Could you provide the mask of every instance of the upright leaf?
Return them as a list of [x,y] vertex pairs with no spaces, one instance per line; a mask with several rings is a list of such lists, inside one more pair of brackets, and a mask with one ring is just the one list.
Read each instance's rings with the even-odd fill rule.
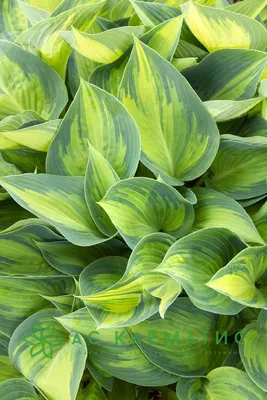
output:
[[182,180],[192,180],[205,172],[210,165],[217,151],[219,138],[216,124],[187,82],[177,70],[154,51],[137,40],[128,63],[121,84],[119,94],[120,99],[135,119],[140,131],[142,142],[142,150],[141,161],[156,174],[161,176],[171,184],[180,185]]

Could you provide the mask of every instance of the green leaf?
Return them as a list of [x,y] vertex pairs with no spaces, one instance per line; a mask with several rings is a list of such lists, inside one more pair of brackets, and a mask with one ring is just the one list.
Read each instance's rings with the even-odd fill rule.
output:
[[220,400],[224,400],[227,398],[234,400],[244,399],[267,400],[267,395],[252,382],[246,373],[235,368],[229,367],[220,367],[222,368],[217,368],[210,372],[205,378],[191,379],[187,379],[183,378],[178,381],[177,388],[177,395],[180,400],[194,400],[192,399],[205,400],[213,399]]
[[[54,309],[47,309],[39,312],[26,319],[16,330],[13,334],[9,346],[9,354],[11,359],[14,364],[30,382],[37,386],[44,394],[52,400],[57,400],[60,396],[67,400],[75,400],[81,378],[84,370],[87,353],[86,345],[82,337],[78,335],[79,343],[73,345],[73,335],[69,336],[67,332],[55,321],[54,317],[60,317],[61,313]],[[40,349],[36,354],[34,350],[38,345]]]
[[256,18],[267,5],[267,0],[245,0],[241,3],[242,2],[236,3],[231,5],[226,8],[227,11],[231,11],[240,14],[245,15],[252,18]]
[[219,150],[205,180],[206,185],[226,194],[231,197],[238,200],[253,198],[267,193],[266,171],[267,165],[267,138],[263,137],[257,137],[243,138],[232,135],[222,135]]
[[205,228],[212,227],[221,227],[230,229],[244,241],[249,243],[264,244],[263,240],[257,231],[255,226],[246,211],[233,199],[221,193],[208,188],[193,188],[193,192],[197,197],[197,202],[194,208],[195,212],[195,219],[192,230],[195,231]]
[[267,33],[265,28],[258,22],[246,16],[229,11],[211,8],[199,5],[193,2],[188,2],[181,6],[182,11],[186,22],[194,36],[206,47],[209,52],[212,52],[219,49],[236,48],[261,50],[264,51],[267,45]]
[[167,275],[181,284],[184,289],[195,306],[201,309],[218,314],[225,314],[229,315],[236,314],[241,311],[242,307],[241,305],[230,300],[229,297],[222,295],[206,286],[206,284],[213,276],[218,271],[223,267],[246,246],[238,237],[229,230],[222,228],[207,228],[186,236],[171,246],[160,266],[155,269],[155,272],[159,272]]
[[137,40],[135,46],[128,63],[120,87],[119,98],[136,120],[142,138],[142,150],[141,161],[156,174],[160,174],[167,182],[176,185],[181,185],[181,181],[194,179],[204,173],[210,165],[217,151],[218,145],[218,131],[215,123],[192,89],[177,70],[154,51]]
[[136,400],[136,391],[134,386],[133,385],[123,381],[117,380],[115,380],[113,385],[112,392],[107,394],[107,400],[119,400],[123,397],[124,400]]
[[190,68],[196,65],[197,63],[197,57],[190,57],[186,58],[174,58],[171,63],[179,72],[183,71],[185,69]]
[[58,72],[62,78],[64,78],[68,59],[71,52],[71,48],[60,35],[59,31],[69,30],[72,26],[83,31],[89,28],[94,21],[98,13],[101,9],[104,3],[102,0],[94,3],[85,5],[79,5],[58,14],[56,11],[48,18],[36,24],[20,35],[16,41],[16,43],[22,46],[29,51],[33,52]]
[[95,380],[91,380],[90,382],[84,390],[80,390],[78,393],[77,398],[77,400],[107,400],[107,399],[104,393],[99,385]]
[[230,297],[232,300],[249,307],[260,308],[267,309],[266,269],[267,270],[266,262],[267,246],[260,247],[254,247],[245,249],[236,256],[223,268],[218,271],[206,285],[218,292]]
[[[111,95],[99,88],[84,81],[81,81],[81,85],[73,101],[60,126],[58,132],[49,149],[47,159],[47,172],[60,175],[76,175],[80,176],[85,174],[89,151],[89,143],[108,161],[120,178],[126,178],[134,175],[139,161],[140,153],[140,139],[138,129],[132,117],[120,102]],[[91,110],[90,114],[87,110]]]
[[80,177],[66,177],[42,174],[26,174],[18,176],[13,176],[0,179],[0,183],[4,187],[17,203],[40,218],[42,218],[58,229],[60,233],[72,243],[81,246],[90,246],[108,240],[97,229],[91,217],[85,201],[84,192],[84,179]]
[[222,100],[218,100],[208,101],[204,103],[204,104],[217,123],[239,118],[243,116],[249,112],[252,108],[256,106],[264,100],[263,98],[256,98],[252,99],[244,100],[240,101]]
[[129,27],[121,27],[94,34],[88,34],[80,31],[74,28],[69,32],[60,32],[60,34],[71,47],[82,55],[96,62],[101,63],[108,64],[113,62],[122,56],[132,45],[134,41],[134,36],[138,37],[144,33],[144,26],[136,27],[127,26]]
[[47,18],[49,18],[50,14],[48,11],[38,7],[36,7],[26,3],[26,2],[19,0],[17,0],[20,7],[23,11],[31,25],[33,25]]
[[267,312],[264,310],[262,310],[259,315],[257,321],[253,323],[246,326],[242,333],[243,341],[239,345],[239,349],[241,358],[247,372],[251,379],[255,382],[257,386],[264,390],[266,393],[267,386],[267,382],[266,378],[267,374],[266,367],[266,344],[267,322]]
[[[256,91],[256,87],[258,83],[266,65],[267,59],[266,53],[257,51],[240,49],[223,49],[212,53],[209,55],[195,67],[185,71],[183,73],[187,80],[203,101],[212,100],[243,100],[253,98]],[[209,82],[208,86],[205,82]]]
[[99,203],[109,216],[111,220],[130,248],[134,248],[138,241],[150,233],[163,231],[177,238],[181,237],[188,233],[192,226],[194,218],[194,211],[191,203],[183,198],[175,189],[168,185],[149,178],[132,178],[118,182],[109,189],[105,197]]
[[84,247],[75,246],[67,241],[47,242],[38,242],[36,243],[46,261],[55,269],[64,274],[74,276],[78,276],[84,269],[86,267],[94,261],[103,257],[110,255],[110,256],[117,255],[125,255],[126,251],[126,247],[123,243],[116,239],[112,239],[94,246]]
[[0,120],[12,114],[19,114],[26,110],[32,110],[36,112],[46,119],[52,119],[58,117],[67,102],[67,92],[63,82],[55,71],[44,62],[37,57],[31,54],[10,42],[6,41],[0,40],[1,67],[0,88]]
[[[19,371],[16,370],[11,364],[10,360],[8,356],[8,351],[6,347],[1,343],[1,338],[0,340],[0,384],[3,382],[13,378],[18,378],[22,377],[22,376]],[[1,394],[1,390],[0,388],[0,392]],[[7,336],[6,339],[8,339]],[[1,384],[0,387],[1,389]]]
[[37,396],[36,392],[31,384],[24,379],[23,379],[13,378],[15,379],[10,379],[0,384],[0,393],[1,399],[6,400],[28,400],[41,399],[41,397]]

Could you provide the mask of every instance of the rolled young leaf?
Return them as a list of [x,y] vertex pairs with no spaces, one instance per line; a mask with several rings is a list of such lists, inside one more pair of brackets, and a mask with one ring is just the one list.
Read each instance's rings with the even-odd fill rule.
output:
[[182,76],[176,69],[153,50],[137,40],[124,73],[119,92],[119,98],[133,116],[140,130],[142,145],[141,161],[157,175],[161,175],[169,183],[175,185],[181,185],[181,181],[195,179],[207,170],[213,160],[218,148],[219,136],[217,126],[197,96]]

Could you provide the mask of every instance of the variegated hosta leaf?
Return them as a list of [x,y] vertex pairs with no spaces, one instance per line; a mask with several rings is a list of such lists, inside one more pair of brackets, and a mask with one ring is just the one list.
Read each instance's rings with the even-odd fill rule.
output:
[[[0,384],[3,382],[13,378],[18,378],[22,377],[22,376],[19,371],[17,371],[11,363],[9,358],[8,355],[8,351],[6,347],[2,344],[0,339]],[[1,389],[0,390],[0,395],[1,393]],[[1,384],[0,387],[1,388]]]
[[55,71],[40,59],[10,42],[6,41],[0,40],[1,75],[0,78],[0,119],[13,114],[19,114],[26,110],[32,110],[36,112],[45,119],[52,119],[58,117],[67,102],[67,91],[62,80]]
[[53,319],[62,315],[60,312],[54,309],[47,309],[39,312],[26,319],[16,330],[12,335],[9,346],[9,355],[16,368],[32,383],[38,387],[49,399],[56,400],[61,397],[67,400],[75,400],[85,366],[87,355],[86,343],[82,337],[78,335],[79,345],[73,345],[73,335],[69,336],[65,329]]
[[264,202],[260,202],[253,205],[247,209],[247,211],[251,217],[258,231],[263,239],[264,239],[265,243],[267,243],[267,203],[265,200]]
[[[180,16],[163,22],[152,29],[140,37],[140,41],[157,51],[160,55],[168,60],[172,59],[175,50],[179,39],[183,21],[182,16]],[[115,96],[117,96],[118,91],[122,78],[123,74],[129,58],[128,52],[111,64],[106,65],[102,65],[95,69],[90,76],[90,82],[106,90]]]
[[119,92],[119,98],[136,120],[141,135],[142,145],[142,151],[141,160],[146,166],[172,184],[181,185],[181,181],[194,179],[204,173],[210,165],[217,151],[219,136],[216,124],[187,82],[176,69],[153,50],[137,40],[124,73]]
[[96,332],[97,326],[94,320],[85,308],[59,318],[58,321],[71,333],[77,332],[83,336],[89,347],[89,358],[92,363],[105,372],[128,382],[146,386],[166,385],[177,382],[177,376],[173,375],[150,362],[133,340],[127,328],[113,329],[101,329]]
[[96,62],[101,63],[108,64],[113,62],[122,56],[132,45],[134,41],[134,36],[139,37],[145,30],[143,26],[135,27],[127,26],[129,27],[121,27],[94,34],[89,34],[82,32],[74,28],[68,32],[60,32],[60,34],[71,47],[82,55]]
[[[125,272],[125,262],[114,257],[99,260],[89,265],[80,277],[80,282],[82,298],[98,325],[102,328],[134,325],[156,313],[159,310],[162,317],[169,306],[174,301],[181,291],[180,285],[169,278],[157,273],[150,274],[162,261],[168,249],[176,241],[172,236],[162,233],[155,233],[147,236],[140,241],[135,248],[130,258]],[[114,271],[112,275],[111,267],[112,261],[114,265]],[[100,307],[100,310],[92,307]],[[101,268],[102,273],[98,274]]]
[[27,18],[31,26],[50,17],[50,12],[47,11],[38,7],[36,7],[21,0],[17,0],[18,3],[20,7],[23,11]]
[[120,178],[126,178],[134,175],[139,161],[140,153],[140,139],[138,129],[135,122],[131,116],[120,102],[108,93],[99,88],[84,81],[80,81],[82,82],[73,102],[61,123],[58,132],[49,149],[47,159],[47,172],[60,175],[76,175],[80,176],[85,174],[89,151],[89,142],[108,161]]
[[223,100],[218,100],[208,101],[204,103],[204,104],[217,123],[239,118],[243,116],[249,112],[252,108],[256,106],[263,101],[263,98],[259,97],[261,98],[257,98],[239,101]]
[[130,0],[131,4],[132,4],[135,11],[144,25],[152,28],[157,25],[163,22],[172,18],[176,17],[182,13],[176,8],[169,6],[165,4],[158,4],[154,2],[149,2],[133,0]]
[[63,274],[50,266],[43,257],[41,252],[37,246],[36,242],[49,245],[49,242],[53,242],[56,245],[58,241],[62,240],[61,236],[56,234],[46,227],[41,225],[28,225],[12,232],[0,234],[0,276],[29,276],[33,277],[48,276],[58,276]]
[[84,179],[81,177],[66,177],[43,174],[26,174],[18,176],[12,176],[0,179],[0,184],[4,187],[17,203],[40,218],[45,220],[58,229],[60,233],[72,243],[81,246],[90,246],[107,240],[96,227],[92,219],[85,201],[84,190]]
[[194,218],[194,213],[192,204],[181,196],[180,193],[170,186],[152,179],[136,177],[118,182],[109,189],[105,197],[99,203],[109,216],[112,222],[116,227],[130,248],[132,248],[145,236],[151,233],[163,231],[162,232],[168,233],[176,238],[182,237],[189,232],[192,226]]
[[62,1],[63,0],[26,0],[27,4],[29,4],[32,6],[40,8],[45,10],[49,12],[53,12],[59,5]]
[[230,5],[226,8],[227,11],[231,11],[240,14],[245,15],[252,18],[256,18],[267,5],[267,0],[244,0],[244,1]]
[[19,324],[32,314],[49,306],[49,302],[40,295],[54,296],[74,294],[76,288],[73,279],[70,277],[66,277],[60,274],[56,275],[48,272],[40,276],[35,276],[31,277],[31,275],[25,276],[0,276],[0,331],[7,336],[10,337]]
[[23,11],[18,4],[17,0],[2,0],[0,4],[0,39],[6,39],[4,40],[14,41],[23,31],[28,29],[29,23],[28,25],[28,20]]
[[95,246],[85,247],[74,246],[74,245],[66,241],[48,242],[36,242],[36,244],[41,251],[44,258],[52,267],[66,275],[77,276],[91,263],[96,260],[106,256],[127,255],[127,248],[123,243],[116,239],[111,239],[111,240],[101,243]]
[[267,387],[267,371],[266,367],[267,353],[266,349],[267,339],[267,310],[262,310],[259,315],[257,321],[251,324],[247,325],[243,331],[242,330],[243,343],[239,345],[239,349],[241,358],[247,372],[251,379],[255,382],[257,386],[264,390],[266,393]]
[[231,298],[232,300],[249,307],[260,308],[267,309],[267,267],[266,262],[267,250],[267,246],[263,246],[261,247],[253,247],[245,249],[236,256],[223,268],[218,271],[207,284],[207,286]]
[[44,20],[36,24],[20,35],[16,42],[16,43],[33,52],[51,66],[64,78],[68,59],[71,52],[71,48],[67,42],[60,36],[59,31],[69,30],[73,26],[78,29],[82,30],[87,30],[94,21],[98,13],[101,9],[104,3],[103,1],[98,1],[91,4],[80,5],[55,15],[52,13],[51,17]]
[[266,171],[267,167],[267,138],[261,137],[242,138],[234,135],[222,135],[219,150],[205,180],[206,185],[224,193],[233,198],[239,200],[253,198],[267,193],[267,183],[266,181],[267,175]]
[[[178,298],[167,311],[163,320],[159,315],[155,315],[145,321],[130,328],[110,329],[98,329],[96,334],[96,324],[87,312],[83,309],[58,319],[69,332],[79,332],[88,340],[90,358],[94,363],[119,379],[145,386],[163,385],[179,380],[174,374],[186,376],[201,376],[221,362],[209,353],[216,349],[215,333],[217,315],[202,311],[193,306],[188,298]],[[205,342],[204,332],[209,332],[203,352],[203,346]],[[92,333],[89,337],[88,332]]]
[[178,381],[177,388],[177,397],[181,400],[211,400],[209,399],[224,400],[229,397],[233,400],[266,400],[267,396],[260,388],[253,383],[246,373],[236,368],[230,367],[223,367],[212,370],[205,378],[189,379],[182,378]]
[[159,272],[167,275],[181,284],[193,303],[199,308],[213,313],[230,315],[239,313],[243,307],[239,304],[229,299],[229,297],[222,295],[205,285],[214,275],[214,274],[231,261],[233,257],[246,247],[244,243],[234,234],[229,230],[222,228],[207,228],[191,234],[177,241],[168,251],[161,265],[156,268],[154,272]]
[[0,177],[3,177],[11,175],[18,175],[22,173],[22,171],[13,164],[7,161],[6,161],[1,152],[0,153]]
[[14,379],[10,379],[0,384],[0,398],[4,400],[40,400],[43,399],[39,396],[38,396],[32,385],[24,379],[19,379],[14,377]]
[[[240,49],[224,49],[213,52],[209,55],[196,66],[183,72],[187,80],[203,101],[212,100],[243,100],[253,98],[256,91],[256,88],[267,62],[267,57],[266,53],[257,51]],[[209,82],[208,86],[205,82]]]
[[113,236],[117,231],[104,210],[97,204],[105,195],[110,187],[120,180],[117,174],[105,158],[90,145],[89,155],[85,179],[85,196],[88,207],[95,223],[101,232],[107,236]]
[[197,4],[193,2],[188,2],[180,7],[181,8],[187,24],[194,35],[207,49],[210,52],[220,49],[233,48],[237,48],[261,50],[264,51],[267,45],[267,31],[259,22],[248,17],[234,12],[206,7]]
[[23,146],[36,150],[41,151],[47,151],[50,144],[55,134],[61,120],[52,120],[40,124],[34,125],[16,130],[10,130],[5,132],[1,131],[0,134],[0,150],[15,148],[19,148]]
[[264,244],[264,241],[257,231],[257,230],[249,216],[240,204],[233,199],[221,193],[208,188],[202,188],[193,188],[193,193],[197,196],[197,201],[194,208],[195,212],[195,218],[192,230],[196,231],[200,229],[211,227],[219,227],[228,228],[237,235],[244,241],[250,243]]

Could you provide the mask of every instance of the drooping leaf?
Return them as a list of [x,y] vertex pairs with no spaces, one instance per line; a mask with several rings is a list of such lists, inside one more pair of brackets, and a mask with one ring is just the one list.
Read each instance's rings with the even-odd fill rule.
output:
[[230,11],[247,16],[252,18],[256,18],[267,5],[267,0],[243,0],[245,1],[229,5],[226,9],[226,10]]
[[256,106],[263,101],[263,98],[255,98],[253,99],[244,100],[240,101],[222,100],[218,100],[208,101],[204,103],[207,109],[213,117],[217,123],[239,118],[243,116],[249,112],[252,108]]
[[119,98],[136,120],[141,135],[142,145],[141,161],[155,173],[159,175],[172,184],[181,185],[181,181],[194,179],[204,173],[210,165],[216,153],[218,146],[218,130],[213,120],[194,92],[178,71],[154,51],[137,40],[124,74],[119,93]]
[[41,399],[41,397],[37,395],[37,394],[32,385],[24,379],[15,378],[11,379],[10,379],[0,384],[0,393],[1,399],[8,400],[34,400]]

